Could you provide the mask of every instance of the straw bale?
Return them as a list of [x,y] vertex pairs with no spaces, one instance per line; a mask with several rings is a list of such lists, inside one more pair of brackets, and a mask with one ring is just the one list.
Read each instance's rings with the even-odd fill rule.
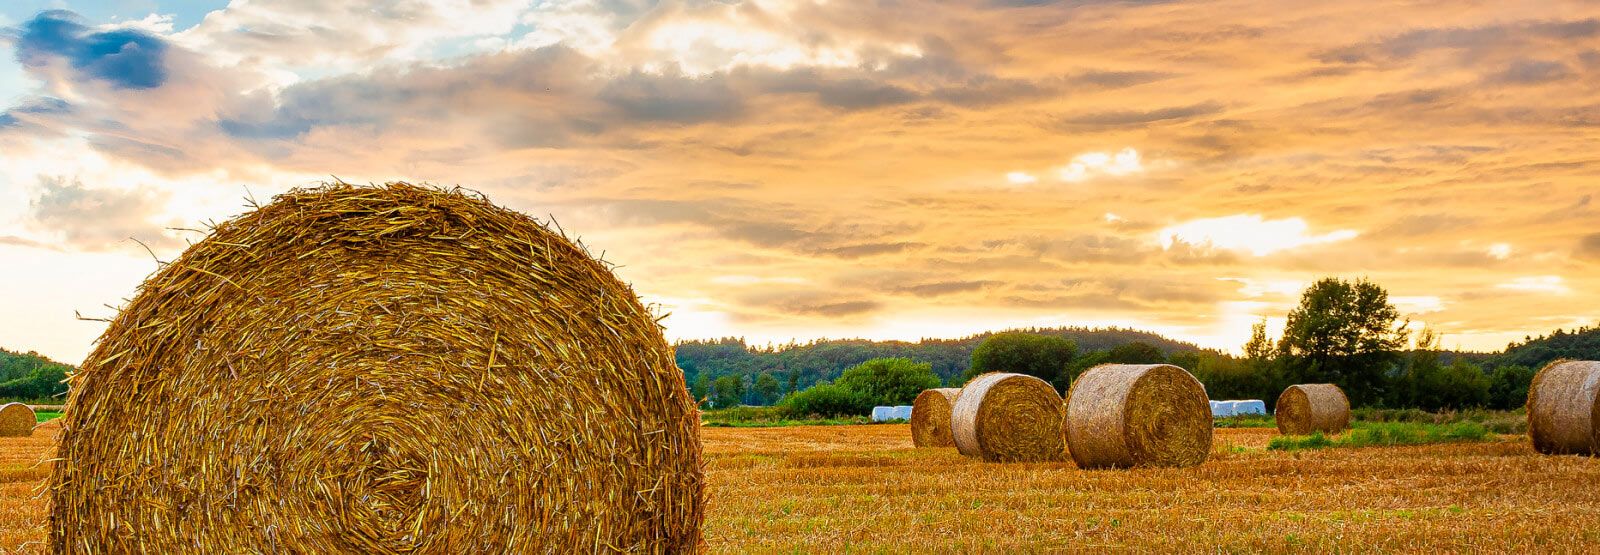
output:
[[1533,379],[1526,404],[1528,417],[1528,433],[1535,449],[1540,453],[1553,454],[1600,454],[1600,383],[1600,362],[1588,361],[1557,360],[1546,365]]
[[1350,416],[1350,405],[1343,391],[1334,384],[1301,384],[1288,387],[1278,398],[1275,408],[1275,417],[1278,429],[1283,435],[1305,435],[1313,432],[1338,433],[1348,428]]
[[1031,376],[1009,373],[986,373],[972,379],[960,392],[952,408],[951,425],[954,441],[960,453],[996,462],[1053,461],[1064,459],[1064,446],[1060,430],[1062,414],[1061,398],[1049,383]]
[[914,447],[954,447],[954,439],[951,429],[951,412],[961,390],[957,388],[938,388],[922,391],[914,401],[912,414],[909,420]]
[[31,435],[37,423],[35,413],[25,404],[12,402],[0,407],[0,437],[26,437]]
[[1179,367],[1165,364],[1145,365],[1106,364],[1088,370],[1075,381],[1067,398],[1065,433],[1068,449],[1076,463],[1083,468],[1180,467],[1200,464],[1208,458],[1212,448],[1213,422],[1203,386],[1191,374]]
[[580,246],[528,216],[494,206],[480,196],[401,183],[363,187],[337,183],[290,192],[224,224],[151,275],[111,324],[71,382],[55,467],[49,479],[51,548],[58,553],[410,553],[684,552],[702,549],[703,481],[697,412],[655,317],[609,269]]

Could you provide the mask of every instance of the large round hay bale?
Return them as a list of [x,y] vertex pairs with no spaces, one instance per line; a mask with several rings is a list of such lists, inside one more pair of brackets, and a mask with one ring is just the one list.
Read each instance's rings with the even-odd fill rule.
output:
[[0,407],[0,437],[25,437],[31,435],[37,423],[35,413],[26,404],[13,402]]
[[1182,368],[1165,364],[1143,365],[1107,364],[1092,368],[1078,377],[1069,392],[1066,402],[1065,436],[1072,458],[1081,468],[1103,468],[1143,466],[1174,467],[1192,466],[1206,461],[1212,449],[1213,421],[1210,403],[1202,383]]
[[914,399],[912,414],[909,422],[915,447],[954,447],[954,438],[951,428],[951,419],[952,409],[959,396],[960,388],[938,388],[925,390]]
[[290,192],[223,225],[151,276],[111,324],[73,381],[51,479],[50,541],[55,552],[471,553],[678,552],[699,549],[704,502],[697,412],[656,320],[625,284],[579,246],[527,216],[496,207],[478,196],[395,183],[375,188],[340,184]]
[[1600,454],[1600,394],[1600,362],[1586,361],[1558,360],[1548,364],[1538,372],[1531,383],[1526,404],[1528,419],[1528,434],[1537,452],[1549,454]]
[[1283,435],[1305,435],[1313,432],[1338,433],[1348,428],[1350,415],[1350,404],[1340,388],[1332,384],[1301,384],[1287,387],[1277,400],[1274,413],[1278,429]]
[[974,378],[961,389],[952,408],[951,427],[955,445],[962,454],[997,462],[1053,461],[1063,459],[1064,449],[1060,428],[1062,413],[1061,398],[1049,383],[1031,376],[1009,373],[986,373]]

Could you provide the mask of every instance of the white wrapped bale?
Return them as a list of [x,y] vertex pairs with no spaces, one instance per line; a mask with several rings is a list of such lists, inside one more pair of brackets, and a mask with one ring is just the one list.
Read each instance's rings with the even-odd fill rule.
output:
[[895,407],[887,406],[878,406],[873,408],[871,418],[873,422],[879,422],[886,421],[893,418],[892,413]]
[[1210,401],[1213,418],[1224,418],[1234,416],[1232,403],[1225,401]]
[[1263,400],[1241,400],[1234,403],[1234,411],[1236,415],[1266,415],[1266,410]]
[[913,406],[909,405],[904,405],[902,406],[895,406],[892,414],[892,418],[905,420],[909,420],[912,414]]

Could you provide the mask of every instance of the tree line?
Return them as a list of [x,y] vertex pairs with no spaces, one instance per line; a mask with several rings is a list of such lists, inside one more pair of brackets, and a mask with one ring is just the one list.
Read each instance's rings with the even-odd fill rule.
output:
[[[981,372],[1000,371],[1023,373],[1046,379],[1065,395],[1074,379],[1089,368],[1106,363],[1170,363],[1191,371],[1206,387],[1211,399],[1262,399],[1270,408],[1286,386],[1302,383],[1334,383],[1342,388],[1355,406],[1404,407],[1434,410],[1479,407],[1510,409],[1522,406],[1536,369],[1557,358],[1600,359],[1600,328],[1583,328],[1510,344],[1503,353],[1466,353],[1441,350],[1441,335],[1429,329],[1414,330],[1389,300],[1387,291],[1371,281],[1325,278],[1311,285],[1287,316],[1285,328],[1276,341],[1270,340],[1264,322],[1255,325],[1240,357],[1130,330],[1067,328],[1017,330],[946,341],[898,342],[828,341],[752,350],[736,339],[679,344],[678,359],[690,380],[692,393],[709,407],[780,403],[801,414],[863,414],[875,405],[907,404],[923,389],[940,386],[957,387]],[[842,366],[836,379],[827,378],[837,366]]]

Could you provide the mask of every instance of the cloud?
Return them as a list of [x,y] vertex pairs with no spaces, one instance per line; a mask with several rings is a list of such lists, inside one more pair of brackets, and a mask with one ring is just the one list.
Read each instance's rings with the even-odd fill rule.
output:
[[1571,293],[1571,288],[1565,285],[1562,277],[1551,275],[1546,276],[1520,277],[1506,283],[1495,284],[1497,288],[1526,292],[1562,294]]
[[1583,236],[1579,239],[1575,254],[1580,258],[1592,261],[1600,261],[1600,233],[1591,233]]
[[1113,154],[1103,153],[1090,153],[1079,155],[1070,163],[1059,171],[1060,179],[1071,182],[1083,181],[1099,175],[1119,176],[1145,171],[1138,151],[1130,147]]
[[163,39],[142,31],[130,29],[93,31],[80,23],[72,12],[55,10],[43,12],[21,25],[20,34],[15,43],[18,61],[28,67],[46,66],[62,59],[86,77],[105,81],[117,88],[132,89],[147,89],[161,86],[168,76],[162,60],[168,45]]
[[156,223],[166,212],[167,194],[144,188],[128,191],[87,188],[81,181],[40,176],[39,180],[40,194],[29,206],[29,222],[36,229],[62,237],[66,244],[77,250],[106,250],[123,247],[131,237],[153,247],[173,247],[182,243],[163,232],[163,227],[179,225],[173,221]]
[[1194,220],[1162,229],[1158,232],[1163,249],[1169,249],[1180,243],[1194,246],[1246,251],[1258,257],[1278,251],[1311,245],[1343,241],[1356,237],[1359,233],[1353,230],[1338,230],[1319,235],[1309,234],[1309,226],[1303,219],[1296,217],[1277,220],[1265,220],[1259,215],[1240,214],[1232,216]]
[[1568,66],[1563,62],[1525,59],[1515,61],[1505,70],[1490,76],[1488,80],[1493,82],[1524,85],[1546,83],[1560,80],[1573,76]]
[[1144,125],[1159,122],[1175,120],[1183,120],[1220,113],[1225,108],[1215,101],[1197,104],[1162,108],[1145,111],[1133,110],[1116,110],[1087,113],[1060,118],[1058,122],[1070,126],[1113,127]]

